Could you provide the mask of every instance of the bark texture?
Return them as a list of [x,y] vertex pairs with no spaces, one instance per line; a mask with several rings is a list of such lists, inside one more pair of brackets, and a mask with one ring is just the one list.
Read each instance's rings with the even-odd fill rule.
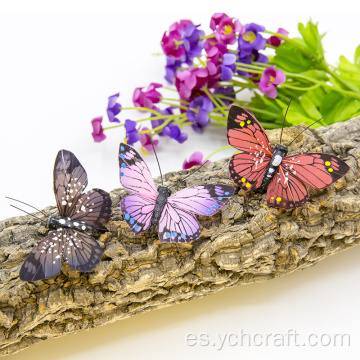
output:
[[[345,177],[329,188],[321,191],[310,191],[310,200],[301,208],[287,211],[270,208],[266,205],[265,195],[236,193],[219,214],[211,218],[199,217],[202,228],[201,239],[188,244],[161,244],[157,238],[144,234],[134,237],[123,219],[119,206],[120,199],[128,193],[122,189],[116,189],[111,194],[113,202],[113,214],[106,233],[100,236],[99,241],[105,250],[102,262],[91,274],[72,272],[64,263],[61,274],[52,279],[33,283],[23,283],[18,276],[20,267],[33,246],[47,233],[36,219],[26,216],[11,218],[0,223],[0,356],[16,352],[40,341],[74,332],[99,326],[143,312],[168,306],[212,293],[234,285],[266,281],[313,265],[321,259],[356,245],[360,243],[360,117],[315,130],[307,130],[293,143],[290,153],[313,151],[325,152],[337,155],[347,162],[351,169]],[[221,183],[234,185],[228,175],[228,158],[208,165],[192,176],[181,187],[202,183]],[[305,127],[301,125],[284,130],[283,143],[288,143]],[[169,185],[188,172],[180,171],[165,175],[166,181]],[[269,131],[270,142],[274,144],[279,140],[280,130]],[[57,212],[53,206],[43,210],[49,215]]]

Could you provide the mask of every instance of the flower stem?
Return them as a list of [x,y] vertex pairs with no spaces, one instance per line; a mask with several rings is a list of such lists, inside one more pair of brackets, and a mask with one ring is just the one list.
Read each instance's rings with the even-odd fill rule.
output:
[[219,149],[218,149],[212,153],[203,160],[204,162],[210,158],[210,157],[223,150],[228,149],[233,147],[231,145],[227,145],[223,147]]
[[227,113],[225,111],[219,104],[208,89],[205,87],[202,88],[202,89],[207,95],[214,104],[219,111],[226,117],[227,117]]

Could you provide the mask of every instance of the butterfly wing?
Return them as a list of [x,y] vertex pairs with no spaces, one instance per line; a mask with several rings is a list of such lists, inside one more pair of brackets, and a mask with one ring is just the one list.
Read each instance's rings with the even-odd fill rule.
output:
[[54,167],[54,190],[56,201],[60,216],[69,216],[73,211],[75,206],[88,182],[86,172],[76,157],[72,152],[65,150],[60,150],[57,155]]
[[236,105],[232,105],[229,111],[227,127],[227,136],[229,144],[241,151],[249,154],[253,154],[260,159],[264,155],[271,158],[272,154],[272,150],[266,132],[258,120],[244,109]]
[[75,231],[74,229],[69,229],[65,228],[67,229],[63,229],[63,236],[66,242],[64,248],[64,258],[71,270],[75,271],[88,272],[92,271],[98,264],[101,260],[103,254],[103,250],[99,243],[92,237],[85,233]]
[[243,190],[247,192],[252,191],[258,189],[261,185],[266,169],[271,159],[266,153],[261,159],[258,159],[255,154],[241,153],[233,156],[230,161],[229,166],[229,172],[231,177],[238,186]]
[[201,234],[200,226],[194,214],[207,216],[211,216],[218,212],[235,192],[235,188],[227,185],[219,184],[208,184],[204,185],[193,186],[179,191],[169,197],[161,215],[158,227],[159,237],[162,242],[176,242],[176,243],[193,241],[199,238]]
[[34,247],[23,264],[20,270],[20,279],[24,281],[32,282],[53,277],[60,273],[63,259],[63,252],[65,241],[64,236],[64,229],[61,228],[57,230],[49,232],[49,234]]
[[235,192],[235,188],[231,186],[220,184],[207,184],[205,185],[199,185],[186,188],[175,193],[170,196],[167,201],[172,207],[177,208],[192,214],[207,216],[211,216],[217,213],[225,204]]
[[292,174],[297,178],[314,189],[322,189],[336,182],[348,172],[350,168],[344,161],[337,157],[324,153],[307,153],[283,158],[282,165],[286,176],[288,174]]
[[194,215],[190,213],[175,207],[169,203],[166,203],[160,218],[158,226],[158,232],[159,238],[161,242],[170,243],[183,243],[192,241],[197,239],[200,237],[201,233],[200,225]]
[[300,180],[291,173],[286,174],[282,164],[279,168],[273,179],[269,185],[267,191],[267,201],[268,205],[274,207],[284,209],[291,209],[301,207],[308,199],[308,195],[306,185]]
[[81,195],[78,199],[69,216],[73,220],[77,220],[82,221],[95,228],[101,230],[106,230],[106,228],[101,225],[109,221],[111,214],[111,208],[112,202],[109,193],[103,190],[99,189],[93,189]]
[[119,153],[120,181],[123,187],[128,190],[143,197],[145,197],[156,200],[158,193],[154,182],[150,172],[146,164],[136,150],[130,146],[123,143],[120,144]]
[[132,230],[135,236],[136,235],[144,231],[148,230],[151,224],[151,220],[155,206],[156,200],[149,198],[143,197],[137,194],[132,194],[122,199],[120,204],[121,210],[127,223]]

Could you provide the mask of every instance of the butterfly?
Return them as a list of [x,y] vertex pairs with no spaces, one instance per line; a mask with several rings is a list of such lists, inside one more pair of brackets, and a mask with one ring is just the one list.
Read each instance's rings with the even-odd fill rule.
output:
[[60,273],[63,260],[68,264],[71,270],[75,271],[90,272],[95,268],[102,258],[103,250],[97,241],[89,233],[96,235],[101,231],[107,229],[102,225],[110,220],[112,201],[108,193],[100,189],[94,189],[83,193],[88,181],[86,172],[74,154],[66,150],[59,150],[55,161],[53,185],[59,216],[50,216],[46,222],[46,227],[51,230],[46,237],[40,241],[38,245],[34,247],[20,269],[20,280],[32,282],[53,277]]
[[220,184],[208,184],[192,186],[171,194],[170,188],[163,186],[156,187],[148,167],[136,150],[128,145],[121,143],[119,150],[120,182],[125,189],[130,190],[131,194],[122,199],[120,206],[125,219],[127,223],[135,235],[158,227],[158,235],[161,242],[170,243],[184,243],[198,239],[202,233],[195,215],[211,216],[215,214],[221,209],[234,193],[235,189],[231,186]]
[[230,176],[239,187],[247,192],[256,190],[261,193],[267,192],[267,205],[282,209],[289,209],[301,207],[308,199],[307,185],[314,189],[322,189],[334,183],[346,174],[349,170],[349,166],[339,158],[325,153],[309,153],[287,156],[288,148],[278,143],[272,151],[272,149],[265,130],[255,117],[239,106],[232,105],[228,114],[227,135],[229,144],[242,152],[232,157],[229,166]]

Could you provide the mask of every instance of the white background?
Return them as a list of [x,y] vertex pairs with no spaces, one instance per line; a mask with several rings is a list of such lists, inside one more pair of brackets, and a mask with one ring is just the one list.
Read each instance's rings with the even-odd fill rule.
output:
[[[358,23],[359,12],[352,1],[328,2],[324,5],[309,1],[293,2],[252,1],[247,3],[238,0],[218,3],[214,1],[196,3],[192,1],[134,1],[130,3],[110,1],[97,2],[93,1],[62,1],[59,7],[48,1],[1,1],[0,28],[0,118],[1,124],[0,151],[1,164],[0,219],[18,215],[18,211],[9,207],[5,195],[15,197],[41,208],[54,203],[52,188],[52,168],[57,151],[62,148],[73,151],[87,170],[90,188],[99,187],[109,191],[119,186],[117,156],[118,146],[124,135],[123,129],[106,132],[108,138],[100,144],[94,143],[91,136],[91,118],[105,114],[108,96],[120,91],[122,106],[132,106],[132,94],[136,86],[147,86],[151,81],[164,83],[164,57],[150,55],[161,51],[160,42],[163,33],[172,23],[181,19],[190,19],[208,32],[210,17],[215,12],[225,12],[231,16],[238,17],[242,23],[256,22],[275,32],[279,26],[290,31],[290,36],[297,35],[297,22],[305,22],[310,18],[320,23],[320,32],[327,32],[324,42],[328,62],[335,64],[342,53],[352,61],[356,47],[360,42]],[[9,356],[8,359],[95,359],[101,356],[109,359],[200,358],[259,359],[301,358],[354,359],[360,354],[359,335],[359,309],[360,248],[355,248],[324,261],[313,268],[262,284],[235,287],[205,298],[138,316],[93,330],[42,343],[17,354]],[[222,350],[218,350],[218,332],[222,337],[231,333],[239,334],[240,329],[249,334],[287,333],[290,329],[296,330],[303,341],[309,333],[320,334],[348,333],[351,338],[350,346],[276,346],[272,343],[268,346],[231,346],[227,343]],[[161,140],[158,153],[163,172],[180,169],[184,159],[198,149],[206,155],[226,144],[225,129],[220,133],[217,128],[198,135],[189,129],[189,140],[181,145],[172,140]],[[187,346],[184,339],[188,333],[208,333],[217,346]],[[146,158],[154,177],[159,174],[154,158],[150,156]],[[120,113],[120,119],[135,118],[135,113]],[[217,158],[225,157],[227,153],[220,153]],[[104,126],[110,124],[104,116]]]

